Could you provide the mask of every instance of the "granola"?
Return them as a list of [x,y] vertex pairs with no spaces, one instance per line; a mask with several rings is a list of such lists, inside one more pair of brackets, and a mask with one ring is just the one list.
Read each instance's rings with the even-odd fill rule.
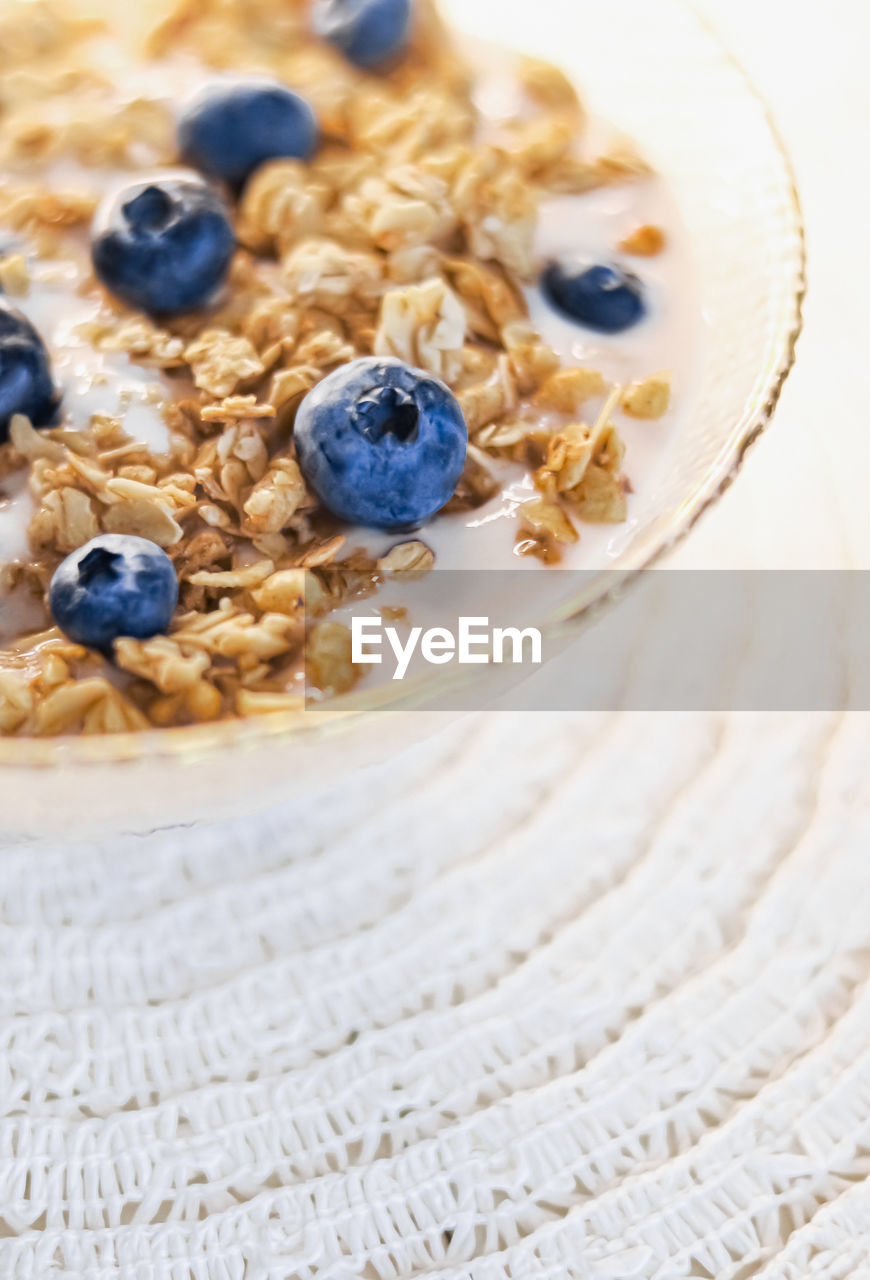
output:
[[[300,403],[331,371],[362,355],[395,356],[447,383],[460,404],[470,436],[465,468],[442,519],[477,508],[498,494],[503,467],[522,467],[538,490],[513,515],[517,552],[555,564],[585,523],[625,519],[624,447],[613,414],[655,420],[669,408],[670,380],[663,372],[615,387],[596,369],[564,362],[529,317],[528,289],[537,269],[534,240],[540,200],[643,177],[646,165],[624,143],[601,155],[588,150],[584,109],[565,73],[547,63],[519,58],[514,71],[524,103],[516,115],[482,131],[471,70],[426,0],[417,0],[410,47],[378,75],[358,69],[311,33],[304,0],[261,0],[254,23],[245,0],[172,0],[154,17],[128,90],[120,70],[109,72],[100,52],[110,34],[97,21],[72,19],[60,0],[35,0],[3,14],[8,46],[20,51],[4,82],[4,118],[0,138],[0,289],[17,307],[52,289],[71,309],[59,424],[37,431],[25,414],[14,415],[0,453],[0,502],[14,490],[29,493],[28,555],[0,565],[0,608],[43,609],[47,585],[63,557],[103,533],[147,538],[170,556],[179,581],[179,604],[167,635],[118,639],[112,659],[63,637],[45,611],[42,622],[0,649],[0,733],[27,735],[118,732],[298,709],[301,664],[324,693],[346,692],[363,674],[351,661],[347,629],[326,614],[398,571],[424,575],[437,562],[424,530],[384,548],[336,523],[306,482],[294,451],[293,426]],[[269,74],[307,98],[319,121],[322,141],[311,159],[269,158],[234,196],[231,207],[237,245],[224,288],[214,304],[160,320],[122,303],[95,280],[88,255],[89,225],[109,181],[179,164],[173,104],[158,73],[179,56],[199,67],[199,79],[238,70]],[[648,224],[621,241],[626,254],[662,253],[665,233]],[[87,367],[92,409],[74,378],[78,355]],[[110,409],[96,404],[114,381],[124,386]],[[156,420],[163,435],[154,440],[143,427]]]

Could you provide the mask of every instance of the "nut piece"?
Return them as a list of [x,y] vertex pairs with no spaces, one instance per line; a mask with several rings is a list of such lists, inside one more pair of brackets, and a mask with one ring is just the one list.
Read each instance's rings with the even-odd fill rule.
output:
[[247,530],[255,534],[276,533],[282,530],[306,499],[306,488],[296,460],[287,456],[273,460],[265,474],[254,487],[244,504]]
[[266,559],[240,568],[224,571],[214,571],[202,570],[189,575],[188,580],[192,585],[225,590],[242,589],[257,586],[266,580],[273,571],[274,566],[271,560]]
[[290,569],[280,571],[271,575],[250,594],[258,608],[265,612],[275,612],[290,617],[301,616],[311,596],[317,596],[319,584],[314,574],[308,574],[302,569]]
[[99,349],[107,352],[122,351],[136,358],[137,363],[164,369],[177,368],[185,362],[185,345],[183,340],[158,327],[143,317],[134,317],[115,327],[106,326],[97,321],[79,327],[78,332],[91,339]]
[[523,172],[513,165],[507,152],[495,147],[480,147],[459,172],[453,185],[453,202],[463,224],[469,251],[474,256],[499,263],[510,273],[521,278],[530,278],[534,270],[533,238],[537,222],[537,196]]
[[517,321],[504,326],[501,332],[501,340],[509,356],[510,367],[516,381],[517,387],[521,394],[528,395],[537,390],[560,366],[559,356],[541,337],[531,324],[524,321]]
[[[50,491],[43,496],[39,507],[31,520],[28,531],[32,545],[38,548],[52,545],[64,553],[73,551],[100,533],[100,527],[95,514],[92,500],[83,492],[73,487],[65,487]],[[105,529],[109,533],[115,530]]]
[[32,461],[38,458],[45,458],[56,462],[63,461],[66,455],[64,447],[58,442],[51,438],[47,432],[36,430],[27,416],[19,413],[12,415],[9,430],[10,440],[17,453]]
[[236,420],[268,419],[275,416],[275,407],[272,403],[258,402],[255,394],[230,396],[220,402],[204,406],[201,412],[202,422],[228,422]]
[[457,397],[468,427],[469,433],[474,433],[517,407],[517,393],[509,361],[506,356],[501,356],[498,362],[494,374],[487,381],[473,385],[460,392]]
[[486,464],[487,455],[479,448],[473,444],[469,444],[463,471],[453,496],[447,506],[446,511],[466,510],[475,509],[490,500],[499,491],[499,484]]
[[185,349],[185,359],[190,364],[196,386],[221,399],[229,396],[241,383],[264,374],[265,369],[249,339],[234,336],[226,329],[214,328],[205,331]]
[[596,461],[588,467],[583,480],[572,496],[580,519],[592,523],[620,523],[625,520],[627,514],[625,493],[618,467],[603,465]]
[[487,341],[498,342],[502,330],[507,326],[527,323],[527,309],[521,296],[498,269],[466,258],[450,258],[445,261],[444,270],[465,307],[468,326],[475,335]]
[[383,177],[367,177],[356,191],[346,195],[342,205],[343,216],[378,249],[390,251],[440,241],[452,232],[456,225],[456,215],[448,198],[448,189],[446,180],[409,163],[392,169]]
[[377,560],[377,569],[384,574],[399,572],[413,580],[424,576],[435,565],[435,554],[420,540],[413,540],[393,546],[385,556]]
[[32,678],[26,670],[18,668],[0,669],[0,732],[12,733],[23,725],[33,710],[34,702],[34,692],[32,688]]
[[539,103],[545,107],[570,111],[580,109],[580,104],[575,89],[566,75],[556,66],[546,61],[523,57],[519,69],[519,77],[527,93]]
[[311,182],[305,165],[295,159],[279,159],[266,163],[256,170],[245,187],[239,207],[238,235],[241,242],[258,252],[277,246],[280,253],[286,252],[296,240],[316,232],[320,226],[328,198],[328,189],[323,185]]
[[380,321],[374,340],[374,354],[395,356],[448,382],[454,381],[463,368],[462,354],[465,335],[465,314],[462,304],[446,283],[437,277],[420,284],[388,291],[382,299]]
[[256,620],[252,614],[237,612],[226,598],[217,611],[204,614],[188,614],[181,618],[172,638],[182,645],[186,652],[197,648],[209,654],[226,658],[246,657],[266,660],[288,652],[298,640],[298,629],[295,620],[275,613],[266,613]]
[[589,427],[581,423],[570,423],[550,439],[544,464],[539,470],[536,477],[544,491],[568,494],[580,484],[592,460],[600,442],[594,438]]
[[656,256],[662,252],[666,246],[666,238],[662,229],[655,225],[645,224],[638,228],[619,242],[619,248],[624,252],[635,256],[648,257]]
[[[129,534],[146,538],[165,548],[175,545],[183,536],[183,530],[171,513],[167,504],[147,499],[134,498],[116,503],[106,509],[102,517],[103,530],[110,533]],[[72,494],[73,490],[65,490],[64,494]]]
[[561,545],[578,542],[579,535],[561,506],[545,499],[537,499],[523,503],[518,514],[520,525],[520,531],[517,538],[516,550],[522,555],[532,555],[547,563],[557,563],[561,558]]
[[0,258],[0,289],[9,296],[19,297],[28,295],[30,287],[30,281],[27,260],[22,253],[13,253]]
[[362,300],[377,298],[381,283],[381,265],[374,255],[346,249],[334,241],[317,238],[308,238],[297,243],[283,260],[283,271],[290,292],[300,305],[315,306],[341,315],[353,299]]
[[52,690],[36,708],[31,723],[33,732],[37,737],[80,730],[86,733],[99,733],[141,730],[149,727],[147,719],[120,691],[103,678],[95,678],[73,681]]
[[620,402],[622,410],[630,416],[645,419],[657,419],[662,417],[669,407],[671,386],[669,371],[662,371],[642,380],[634,382],[627,387]]
[[572,414],[578,411],[586,400],[602,395],[606,390],[606,383],[601,373],[594,370],[577,367],[560,369],[545,380],[535,395],[532,402],[538,408]]
[[362,668],[351,661],[352,643],[350,630],[341,623],[326,621],[317,625],[311,632],[306,649],[306,668],[309,682],[326,694],[333,695],[348,692],[363,675]]
[[570,424],[554,436],[549,443],[546,460],[535,476],[536,483],[550,499],[557,495],[571,502],[582,519],[593,522],[618,522],[626,518],[625,487],[620,473],[625,446],[609,417],[621,394],[621,389],[617,387],[612,390],[592,427],[581,424]]
[[170,694],[189,688],[198,683],[210,664],[206,653],[196,652],[185,655],[175,640],[165,636],[157,636],[147,641],[140,641],[130,637],[123,637],[116,641],[115,656],[119,665],[126,670],[152,682],[163,693]]
[[551,171],[558,171],[562,163],[570,157],[576,132],[573,122],[559,114],[545,114],[512,123],[509,128],[508,144],[513,161],[529,179],[540,182],[546,186],[548,175]]

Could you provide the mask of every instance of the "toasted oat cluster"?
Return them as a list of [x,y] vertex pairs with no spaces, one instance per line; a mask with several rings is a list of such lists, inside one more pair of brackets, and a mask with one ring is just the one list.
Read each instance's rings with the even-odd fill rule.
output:
[[[664,374],[613,389],[592,369],[566,367],[530,323],[522,286],[535,275],[533,241],[540,198],[635,179],[646,167],[627,147],[591,156],[584,142],[584,112],[570,83],[554,66],[520,58],[515,69],[524,109],[497,129],[480,127],[470,71],[426,0],[416,0],[409,48],[384,72],[363,71],[312,34],[307,0],[181,0],[156,18],[136,56],[140,64],[264,73],[295,89],[314,109],[322,140],[311,160],[268,160],[229,199],[238,244],[224,288],[212,306],[160,322],[123,304],[95,281],[87,254],[91,221],[110,173],[124,176],[178,164],[174,107],[163,90],[125,95],[122,72],[101,54],[111,34],[50,0],[5,6],[0,23],[3,112],[0,122],[0,289],[13,304],[45,281],[73,280],[76,294],[96,303],[76,335],[93,350],[155,372],[150,398],[166,423],[169,449],[159,452],[142,443],[123,411],[37,430],[24,414],[14,416],[0,453],[0,484],[24,476],[34,504],[27,531],[31,555],[0,564],[0,602],[27,602],[28,634],[0,640],[0,733],[27,735],[135,730],[292,709],[302,705],[301,666],[325,693],[346,691],[357,681],[347,630],[328,616],[347,596],[375,592],[383,575],[395,569],[425,571],[434,564],[424,528],[378,558],[324,510],[307,487],[293,450],[293,423],[301,399],[328,373],[360,355],[394,356],[445,381],[460,403],[470,436],[466,468],[441,520],[488,501],[498,489],[497,469],[508,460],[532,473],[540,495],[523,504],[510,532],[518,551],[554,563],[585,521],[621,521],[627,513],[622,441],[609,417],[616,406],[638,417],[660,416],[670,391]],[[99,534],[138,534],[167,551],[179,576],[179,603],[168,635],[118,641],[112,661],[63,636],[47,613],[34,626],[52,575],[65,556]],[[640,228],[633,251],[647,255],[661,247],[654,228]],[[588,400],[604,406],[583,418]]]

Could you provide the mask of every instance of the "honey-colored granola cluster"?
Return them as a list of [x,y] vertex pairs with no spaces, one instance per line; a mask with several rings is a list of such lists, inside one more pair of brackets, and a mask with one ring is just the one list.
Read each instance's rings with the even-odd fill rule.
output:
[[[160,405],[169,431],[169,452],[155,454],[125,429],[124,417],[95,414],[87,428],[38,430],[18,416],[0,453],[0,479],[26,467],[35,510],[29,529],[32,559],[4,567],[0,589],[41,599],[61,557],[100,532],[139,534],[165,547],[179,572],[180,602],[170,634],[147,641],[120,640],[115,656],[128,681],[107,678],[105,661],[50,628],[0,648],[0,732],[21,734],[90,733],[184,724],[300,706],[300,658],[317,686],[342,693],[356,681],[347,630],[325,615],[350,594],[372,591],[394,569],[424,572],[434,563],[423,533],[378,560],[354,546],[308,491],[293,454],[293,419],[302,397],[330,371],[358,355],[391,354],[434,373],[455,391],[467,420],[470,444],[466,469],[447,512],[483,504],[499,487],[490,470],[507,459],[531,470],[541,496],[523,505],[515,529],[519,550],[551,563],[578,535],[577,522],[624,520],[623,447],[610,416],[616,406],[640,417],[657,417],[668,406],[667,376],[611,390],[594,370],[566,368],[530,324],[521,285],[532,276],[537,205],[546,192],[579,192],[644,173],[643,163],[627,149],[591,158],[583,147],[584,112],[564,74],[545,63],[520,59],[516,73],[527,97],[523,116],[482,134],[471,94],[470,74],[426,0],[418,1],[411,49],[388,75],[365,74],[311,36],[304,0],[180,0],[144,34],[147,58],[191,55],[208,66],[273,74],[307,97],[319,118],[323,141],[311,164],[281,159],[266,164],[249,180],[233,212],[239,244],[226,289],[216,307],[159,324],[122,306],[87,276],[79,290],[102,301],[84,336],[93,348],[159,371],[178,392]],[[6,13],[0,31],[3,113],[0,123],[0,225],[22,237],[27,248],[0,256],[0,285],[11,297],[27,294],[29,263],[81,262],[104,168],[137,170],[176,162],[172,114],[158,98],[125,99],[92,50],[106,35],[49,0],[36,0]],[[47,184],[41,166],[74,159],[84,177],[69,185]],[[604,396],[604,408],[584,426],[585,402]],[[654,237],[645,234],[634,251],[654,252]]]

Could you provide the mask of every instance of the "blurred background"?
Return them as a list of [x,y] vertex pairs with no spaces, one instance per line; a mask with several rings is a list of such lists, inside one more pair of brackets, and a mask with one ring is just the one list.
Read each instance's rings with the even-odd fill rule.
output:
[[737,484],[702,522],[678,553],[675,564],[722,567],[870,567],[870,507],[866,480],[870,471],[870,430],[865,370],[870,339],[870,314],[866,294],[870,273],[870,186],[866,171],[867,128],[870,121],[870,78],[867,74],[867,51],[870,46],[870,7],[862,0],[831,0],[822,6],[802,0],[696,0],[695,8],[708,17],[768,103],[793,162],[804,211],[808,243],[808,296],[796,367],[788,381],[772,427],[758,442]]

